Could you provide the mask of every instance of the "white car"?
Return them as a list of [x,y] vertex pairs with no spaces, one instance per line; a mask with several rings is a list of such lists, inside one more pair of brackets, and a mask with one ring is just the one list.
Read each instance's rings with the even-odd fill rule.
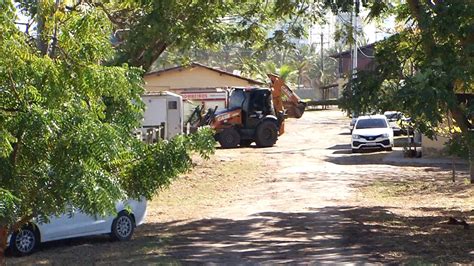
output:
[[8,240],[9,247],[14,254],[19,256],[31,254],[40,243],[56,240],[86,236],[104,234],[110,234],[113,239],[121,241],[131,240],[135,227],[142,224],[146,216],[146,210],[147,204],[145,199],[138,201],[130,200],[125,203],[123,202],[116,204],[117,215],[105,217],[92,216],[85,214],[79,210],[64,214],[57,217],[51,217],[49,223],[36,223],[33,221],[29,224],[11,235]]
[[398,122],[404,118],[402,113],[401,112],[393,111],[387,111],[383,113],[392,128],[394,132],[394,135],[401,135],[402,131],[402,130]]
[[352,132],[352,136],[351,147],[353,152],[356,152],[361,149],[369,149],[380,148],[388,150],[392,150],[393,144],[394,143],[393,138],[394,133],[387,120],[384,115],[372,115],[370,116],[360,116],[357,120],[355,124],[354,128]]

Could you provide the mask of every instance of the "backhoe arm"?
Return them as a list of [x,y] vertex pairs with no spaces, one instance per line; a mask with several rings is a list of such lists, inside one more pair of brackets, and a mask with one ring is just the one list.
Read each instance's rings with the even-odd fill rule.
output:
[[300,99],[298,95],[291,90],[279,76],[272,74],[267,74],[271,81],[272,93],[273,101],[276,112],[284,112],[286,117],[297,118],[301,118],[305,110],[306,104]]

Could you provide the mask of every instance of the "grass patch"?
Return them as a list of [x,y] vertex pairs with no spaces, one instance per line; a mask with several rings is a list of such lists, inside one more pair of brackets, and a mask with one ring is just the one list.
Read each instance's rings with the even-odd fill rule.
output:
[[[158,194],[149,205],[149,209],[151,213],[157,213],[159,216],[159,220],[174,220],[187,219],[191,217],[206,216],[206,210],[226,202],[230,202],[238,196],[239,192],[257,182],[261,175],[262,163],[254,154],[248,157],[236,159],[222,155],[223,150],[219,150],[217,155],[210,159],[209,161],[197,160],[197,166],[189,173],[179,178],[172,183],[170,187],[158,193]],[[172,212],[172,216],[167,214]]]
[[[456,209],[462,211],[468,211],[472,209],[474,205],[474,186],[461,181],[453,182],[444,179],[436,178],[436,174],[416,179],[394,180],[387,181],[383,180],[376,181],[366,186],[359,188],[359,197],[364,201],[371,203],[379,203],[396,207],[400,209],[419,208],[428,207],[435,208]],[[462,176],[458,179],[463,180]]]
[[[430,171],[424,173],[420,172],[419,177],[408,179],[394,178],[390,181],[384,180],[379,180],[359,188],[358,199],[360,204],[366,206],[377,206],[384,209],[386,213],[374,214],[363,216],[357,216],[364,225],[377,229],[370,237],[371,241],[380,245],[382,251],[385,247],[387,259],[399,263],[421,265],[436,263],[442,264],[456,262],[468,263],[474,261],[474,186],[463,182],[464,176],[460,175],[457,182],[451,182],[440,172]],[[450,217],[465,221],[470,225],[468,229],[461,225],[451,225],[446,223]]]
[[366,192],[373,196],[377,198],[388,198],[408,196],[414,195],[418,195],[424,193],[433,193],[437,191],[439,187],[436,183],[420,181],[412,180],[414,181],[401,181],[397,182],[389,181],[376,181],[370,186],[366,188]]

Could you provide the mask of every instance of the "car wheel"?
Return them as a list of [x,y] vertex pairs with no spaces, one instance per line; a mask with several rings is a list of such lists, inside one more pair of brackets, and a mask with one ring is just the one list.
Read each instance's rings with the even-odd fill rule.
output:
[[10,248],[13,254],[17,256],[24,256],[33,253],[40,241],[39,232],[31,225],[19,230],[13,234],[10,240]]
[[256,138],[255,140],[258,147],[269,147],[273,146],[276,142],[278,138],[278,129],[274,122],[268,121],[264,121],[257,127],[256,134]]
[[390,148],[387,148],[384,150],[388,151],[392,151],[393,150],[392,147],[388,147]]
[[218,136],[218,141],[220,144],[222,148],[234,148],[238,146],[240,142],[240,136],[236,129],[232,128],[227,128],[220,132]]
[[134,232],[135,224],[134,220],[131,215],[127,212],[122,210],[114,220],[112,224],[112,230],[111,235],[114,240],[122,241],[126,241],[131,239]]

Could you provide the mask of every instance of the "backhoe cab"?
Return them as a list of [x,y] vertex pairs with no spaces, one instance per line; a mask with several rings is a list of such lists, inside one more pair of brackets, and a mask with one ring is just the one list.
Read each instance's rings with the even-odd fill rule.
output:
[[205,115],[201,115],[202,109],[197,108],[195,112],[199,117],[193,125],[209,125],[216,130],[215,138],[223,148],[233,148],[239,146],[250,146],[254,141],[258,147],[271,147],[276,143],[278,136],[284,134],[284,121],[286,117],[291,117],[300,118],[304,111],[306,105],[300,99],[277,75],[268,75],[271,81],[271,88],[231,88],[228,99],[228,109],[217,113],[215,109],[210,109]]
[[229,106],[227,110],[216,114],[210,125],[216,130],[216,138],[223,148],[231,148],[239,146],[248,146],[255,141],[258,147],[269,147],[274,145],[278,137],[278,131],[283,119],[282,115],[280,119],[276,116],[272,101],[270,89],[260,88],[234,88],[230,91],[229,100]]

